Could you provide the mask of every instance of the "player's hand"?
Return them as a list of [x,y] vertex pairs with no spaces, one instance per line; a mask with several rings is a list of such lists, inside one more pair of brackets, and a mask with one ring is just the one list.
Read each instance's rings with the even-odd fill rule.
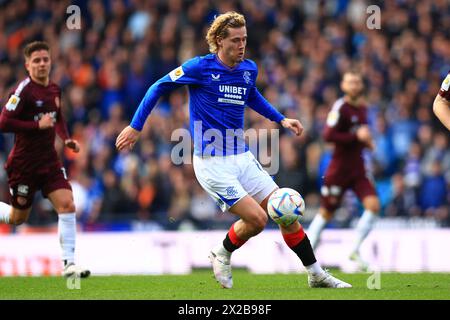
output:
[[50,114],[51,113],[45,113],[41,118],[38,123],[39,127],[39,129],[44,130],[50,128],[54,126],[55,120]]
[[68,140],[65,140],[65,146],[72,150],[76,153],[78,153],[80,150],[80,146],[77,140],[70,139],[66,139]]
[[289,129],[293,132],[298,136],[300,136],[302,133],[304,129],[302,124],[301,124],[299,120],[295,119],[284,118],[280,123],[283,127]]
[[127,126],[119,135],[116,140],[116,146],[117,150],[121,151],[125,149],[127,149],[131,150],[136,142],[139,138],[141,132],[136,130],[130,126]]
[[366,125],[362,125],[357,129],[356,134],[358,140],[367,144],[371,141],[372,138],[371,135],[369,127]]

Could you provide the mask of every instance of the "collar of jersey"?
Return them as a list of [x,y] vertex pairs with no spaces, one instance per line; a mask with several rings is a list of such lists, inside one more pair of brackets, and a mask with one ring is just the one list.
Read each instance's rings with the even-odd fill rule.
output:
[[221,61],[217,54],[214,54],[214,57],[217,62],[218,63],[229,71],[233,71],[237,69],[240,66],[241,62],[236,65],[237,66],[231,67],[227,66],[226,64]]

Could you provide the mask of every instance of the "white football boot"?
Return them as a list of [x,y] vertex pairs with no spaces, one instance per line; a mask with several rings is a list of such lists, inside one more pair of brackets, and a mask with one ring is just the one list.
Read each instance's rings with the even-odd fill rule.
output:
[[73,263],[70,263],[65,266],[63,271],[62,274],[65,277],[70,277],[74,276],[82,278],[88,278],[91,272],[88,270],[77,266]]
[[308,278],[308,283],[310,288],[350,288],[353,286],[352,285],[336,278],[331,275],[328,271],[324,270],[323,273],[322,273],[315,275],[309,275]]
[[210,260],[213,268],[214,275],[216,279],[221,285],[224,288],[230,289],[233,285],[232,274],[231,269],[230,258],[224,255],[221,255],[211,251],[209,255]]

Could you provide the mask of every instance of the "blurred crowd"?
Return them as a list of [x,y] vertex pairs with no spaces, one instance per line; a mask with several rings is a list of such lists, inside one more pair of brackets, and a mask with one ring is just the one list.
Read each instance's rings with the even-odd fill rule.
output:
[[[175,129],[188,128],[189,115],[187,90],[182,88],[161,99],[142,132],[140,141],[131,152],[118,154],[114,146],[117,135],[128,123],[149,85],[191,57],[209,53],[204,36],[215,15],[232,10],[243,13],[247,19],[248,46],[246,55],[259,65],[258,87],[267,99],[288,117],[300,119],[305,127],[305,133],[299,138],[281,130],[280,143],[280,170],[274,178],[279,185],[296,189],[304,196],[310,209],[318,208],[321,179],[330,157],[330,147],[324,143],[321,134],[330,107],[341,95],[339,84],[343,72],[353,65],[362,71],[365,79],[369,121],[376,144],[376,152],[364,154],[375,180],[382,204],[381,217],[430,217],[444,226],[450,225],[449,205],[450,193],[450,161],[449,134],[433,115],[432,104],[444,77],[450,69],[450,3],[445,0],[413,0],[369,1],[381,8],[381,29],[367,29],[367,2],[360,0],[277,0],[210,1],[206,0],[163,0],[17,1],[0,1],[0,94],[2,105],[7,101],[9,92],[26,74],[23,64],[22,48],[28,41],[43,40],[50,44],[53,64],[51,77],[63,90],[63,106],[70,133],[81,143],[82,151],[78,155],[63,149],[61,143],[57,143],[73,186],[79,221],[86,227],[133,222],[137,228],[178,229],[188,226],[200,229],[217,227],[234,219],[231,214],[222,214],[197,183],[191,164],[177,165],[171,159],[172,148],[179,142],[170,140]],[[40,225],[54,221],[50,206],[38,195],[29,222]],[[246,128],[279,128],[249,109],[246,115]],[[72,15],[66,11],[71,4],[80,7],[80,29],[69,30],[66,21]],[[13,135],[3,134],[0,139],[0,163],[4,163],[13,143]],[[9,202],[6,174],[2,169],[0,173],[0,200]],[[349,208],[349,220],[359,213]]]

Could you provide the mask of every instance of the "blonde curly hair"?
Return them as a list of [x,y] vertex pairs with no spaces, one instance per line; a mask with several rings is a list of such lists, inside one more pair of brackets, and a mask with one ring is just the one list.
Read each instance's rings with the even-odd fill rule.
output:
[[244,16],[234,11],[230,11],[220,15],[216,17],[208,30],[206,37],[206,40],[209,46],[210,53],[217,53],[218,51],[217,38],[225,39],[228,35],[228,28],[238,28],[246,26],[246,22]]

